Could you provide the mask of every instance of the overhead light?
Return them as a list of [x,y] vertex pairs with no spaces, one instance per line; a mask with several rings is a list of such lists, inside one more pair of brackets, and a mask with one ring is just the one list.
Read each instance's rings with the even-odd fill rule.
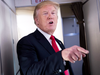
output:
[[79,35],[79,33],[67,33],[69,34],[65,34],[65,36],[72,36]]

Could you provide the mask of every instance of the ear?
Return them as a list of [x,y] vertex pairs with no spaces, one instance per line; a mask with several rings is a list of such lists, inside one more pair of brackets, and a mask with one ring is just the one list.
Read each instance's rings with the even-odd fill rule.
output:
[[37,17],[33,20],[35,20],[35,24],[38,25],[39,23],[38,22],[38,18]]

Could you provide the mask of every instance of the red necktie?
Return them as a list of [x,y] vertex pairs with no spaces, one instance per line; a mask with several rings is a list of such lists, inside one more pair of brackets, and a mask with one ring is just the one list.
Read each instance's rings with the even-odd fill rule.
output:
[[[59,51],[59,47],[58,49],[55,39],[53,35],[52,34],[50,38],[52,41],[52,46],[56,53],[57,52]],[[65,75],[69,75],[68,70],[66,70],[64,71]]]

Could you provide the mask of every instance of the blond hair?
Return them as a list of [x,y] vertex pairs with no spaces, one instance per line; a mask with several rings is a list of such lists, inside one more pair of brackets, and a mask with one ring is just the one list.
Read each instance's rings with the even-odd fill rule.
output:
[[56,10],[58,10],[59,6],[59,4],[55,2],[49,1],[44,1],[40,3],[35,7],[34,12],[34,16],[33,14],[34,19],[35,19],[37,15],[37,11],[44,6],[49,5],[53,5]]

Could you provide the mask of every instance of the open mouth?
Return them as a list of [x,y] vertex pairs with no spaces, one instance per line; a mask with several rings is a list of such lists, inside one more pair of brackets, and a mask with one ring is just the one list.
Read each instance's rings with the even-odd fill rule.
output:
[[52,21],[50,22],[49,23],[49,24],[53,24],[53,21]]

